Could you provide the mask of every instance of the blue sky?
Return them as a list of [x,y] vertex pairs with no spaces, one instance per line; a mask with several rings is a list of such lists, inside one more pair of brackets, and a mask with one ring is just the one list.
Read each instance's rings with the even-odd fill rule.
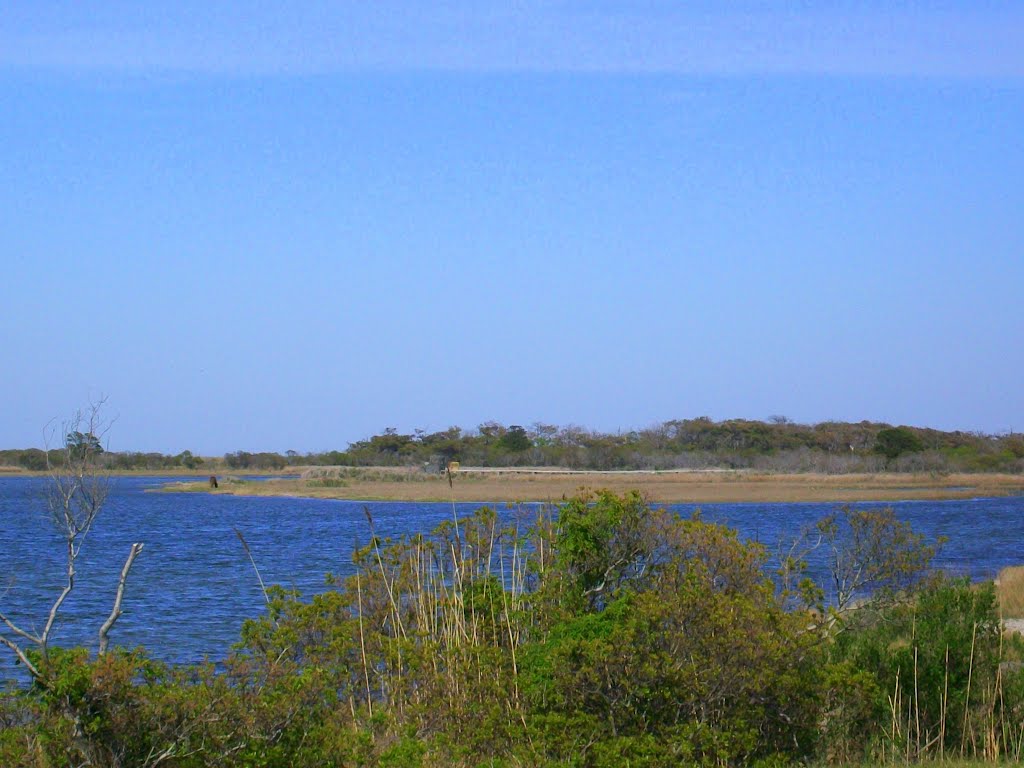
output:
[[204,452],[336,448],[391,426],[404,430],[542,421],[615,431],[688,416],[869,420],[995,432],[1024,429],[1024,129],[1024,6],[1014,3],[775,3],[563,2],[512,3],[13,3],[0,18],[0,342],[8,362],[0,379],[0,445],[39,446],[45,424],[102,393],[118,420],[110,436],[113,449]]

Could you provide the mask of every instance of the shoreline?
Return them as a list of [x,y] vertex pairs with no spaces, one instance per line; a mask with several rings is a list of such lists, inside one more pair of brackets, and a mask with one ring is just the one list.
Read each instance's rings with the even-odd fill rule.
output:
[[850,503],[874,501],[945,500],[1024,495],[1024,475],[990,474],[957,474],[942,476],[927,474],[893,473],[830,475],[809,473],[773,474],[744,470],[631,471],[615,472],[560,471],[549,469],[462,469],[454,474],[451,488],[445,476],[425,474],[416,470],[385,468],[340,469],[335,476],[247,481],[242,473],[221,474],[220,488],[212,490],[205,479],[183,480],[166,484],[155,492],[180,492],[374,501],[512,503],[519,502],[557,502],[585,490],[641,491],[654,503],[772,503],[823,502]]

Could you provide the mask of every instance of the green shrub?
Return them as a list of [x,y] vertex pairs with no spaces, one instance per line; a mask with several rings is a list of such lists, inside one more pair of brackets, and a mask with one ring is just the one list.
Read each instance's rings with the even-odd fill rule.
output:
[[[963,579],[945,579],[927,583],[915,597],[876,609],[870,603],[853,612],[832,648],[835,659],[853,676],[871,675],[876,683],[874,709],[887,715],[875,730],[875,751],[919,755],[959,754],[962,749],[981,757],[987,740],[992,740],[991,717],[1010,700],[1000,688],[1001,630],[992,583],[976,586]],[[859,685],[847,687],[838,702],[857,711],[866,708],[862,699],[871,689],[862,678]],[[860,727],[865,744],[871,729]],[[887,734],[880,742],[878,734]]]

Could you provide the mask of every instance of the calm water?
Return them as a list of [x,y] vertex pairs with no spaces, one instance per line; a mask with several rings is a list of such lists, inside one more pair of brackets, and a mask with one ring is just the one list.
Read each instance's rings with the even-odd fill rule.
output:
[[[325,573],[348,574],[353,547],[370,539],[364,507],[371,509],[378,535],[393,536],[408,532],[427,532],[451,515],[451,504],[368,502],[145,493],[163,478],[117,478],[98,522],[82,550],[77,584],[63,611],[55,643],[95,643],[96,632],[110,610],[121,566],[133,540],[146,543],[134,567],[124,599],[124,614],[111,634],[112,642],[126,646],[145,645],[155,657],[178,661],[224,657],[245,618],[259,615],[264,605],[258,584],[234,529],[241,529],[266,582],[296,587],[306,595],[323,589]],[[52,599],[60,590],[63,565],[59,541],[46,521],[42,479],[0,476],[0,606],[23,625],[41,627]],[[1024,497],[940,502],[903,502],[892,504],[899,516],[930,537],[948,536],[937,565],[972,578],[992,577],[1002,566],[1024,562]],[[778,544],[837,508],[837,504],[700,504],[706,519],[727,524],[775,549]],[[10,674],[10,653],[0,647],[0,673]],[[480,504],[459,504],[459,513],[465,515]],[[698,505],[675,505],[685,515]]]

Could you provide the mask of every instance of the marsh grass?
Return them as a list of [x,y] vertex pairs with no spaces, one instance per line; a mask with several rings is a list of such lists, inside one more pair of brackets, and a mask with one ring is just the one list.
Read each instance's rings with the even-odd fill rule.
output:
[[313,488],[337,488],[348,487],[349,482],[342,478],[320,477],[318,478],[310,478],[305,481],[307,486]]
[[[313,487],[345,487],[354,482],[384,483],[437,482],[441,476],[433,473],[427,473],[416,467],[357,467],[331,466],[329,467],[312,467],[302,473],[302,479]],[[332,486],[326,483],[314,484],[310,482],[319,480],[340,480],[345,481],[344,485]]]
[[1013,566],[1002,569],[998,575],[996,582],[996,593],[1001,613],[1004,619],[1019,619],[1024,618],[1024,566]]
[[[1014,761],[1001,761],[996,763],[969,759],[946,758],[948,759],[923,759],[914,763],[919,768],[983,768],[990,768],[994,764],[1015,764]],[[888,768],[894,765],[904,765],[909,764],[904,760],[895,760],[891,762],[868,762],[859,764],[859,768]]]
[[[655,503],[819,502],[852,502],[882,500],[947,499],[1015,494],[1024,490],[1024,475],[947,476],[915,475],[792,475],[743,472],[629,473],[573,473],[514,471],[475,471],[471,468],[460,468],[453,490],[443,475],[414,467],[310,467],[298,478],[272,479],[229,488],[229,492],[266,496],[270,495],[377,500],[428,501],[486,502],[559,501],[575,495],[582,488],[604,488],[620,494],[640,486],[648,498]],[[312,485],[309,479],[335,478],[347,481],[347,486]],[[207,490],[204,482],[185,486],[173,485],[170,490]]]
[[[1019,708],[1007,703],[1011,700],[1018,701],[1019,676],[1012,672],[1019,664],[1020,643],[1012,639],[1000,638],[994,665],[982,663],[979,631],[982,625],[974,624],[967,670],[966,696],[959,707],[950,702],[949,680],[957,672],[947,645],[939,703],[938,722],[922,729],[921,681],[916,640],[913,649],[913,664],[908,670],[898,670],[887,698],[890,721],[878,746],[879,766],[895,764],[973,766],[1021,763],[1024,758],[1024,718]],[[947,745],[947,732],[958,727],[961,733],[958,744]]]
[[[371,711],[375,701],[388,702],[399,717],[412,716],[420,729],[428,728],[440,709],[456,720],[470,710],[498,699],[503,729],[517,729],[521,720],[517,658],[523,639],[522,618],[526,612],[529,559],[518,526],[501,526],[494,510],[483,507],[470,517],[454,517],[438,529],[436,537],[412,536],[394,542],[372,535],[370,543],[355,553],[355,562],[361,567],[353,579],[357,597],[356,612],[359,642],[360,676],[366,695],[361,704]],[[368,508],[366,514],[372,532],[374,523]]]

